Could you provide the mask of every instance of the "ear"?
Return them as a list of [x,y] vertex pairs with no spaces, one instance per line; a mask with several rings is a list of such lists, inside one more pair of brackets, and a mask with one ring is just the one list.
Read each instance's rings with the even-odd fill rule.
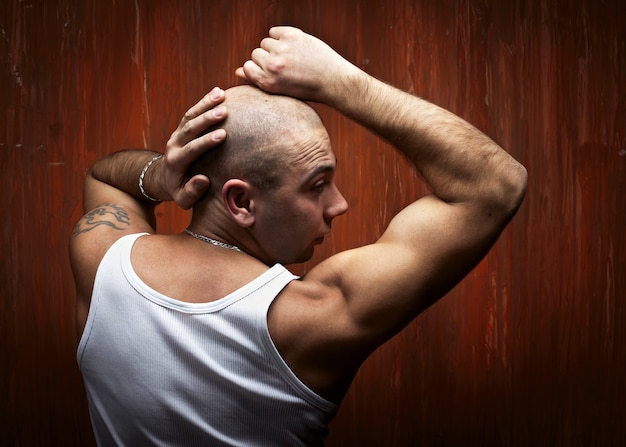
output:
[[251,185],[246,181],[239,179],[231,179],[226,182],[222,188],[222,197],[225,207],[232,219],[244,228],[250,227],[255,221],[254,191]]

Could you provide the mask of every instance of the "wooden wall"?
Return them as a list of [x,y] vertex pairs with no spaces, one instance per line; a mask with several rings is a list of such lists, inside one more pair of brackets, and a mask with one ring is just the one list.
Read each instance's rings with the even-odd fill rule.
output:
[[[530,181],[526,202],[487,258],[458,287],[370,358],[356,379],[332,428],[328,446],[626,446],[626,30],[626,7],[621,0],[461,0],[457,1],[387,0],[194,0],[167,1],[3,0],[0,5],[0,185],[3,215],[0,279],[0,444],[10,446],[84,446],[92,443],[85,398],[75,360],[74,293],[67,255],[68,236],[81,211],[81,178],[92,161],[116,149],[134,147],[160,149],[186,109],[216,84],[227,88],[236,82],[233,73],[273,24],[293,24],[321,37],[352,61],[378,77],[453,110],[485,131],[528,167]],[[333,237],[320,248],[313,261],[295,269],[298,274],[331,253],[375,240],[393,214],[410,201],[413,189],[425,190],[405,162],[369,133],[322,108],[339,160],[339,181],[352,210],[336,222]],[[158,210],[161,231],[179,231],[189,216],[167,205]]]

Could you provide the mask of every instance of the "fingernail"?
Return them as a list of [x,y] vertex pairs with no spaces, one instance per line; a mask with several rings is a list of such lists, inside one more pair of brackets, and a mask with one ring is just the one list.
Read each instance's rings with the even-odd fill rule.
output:
[[224,106],[219,106],[213,110],[213,114],[215,118],[220,118],[224,116],[226,110]]
[[193,187],[198,191],[200,192],[203,191],[208,188],[209,185],[203,180],[195,180],[193,183]]
[[210,94],[210,98],[213,100],[215,100],[219,99],[222,93],[222,91],[219,87],[215,87],[211,92]]
[[218,129],[214,131],[211,136],[214,141],[219,141],[225,138],[226,134],[226,132],[222,129]]

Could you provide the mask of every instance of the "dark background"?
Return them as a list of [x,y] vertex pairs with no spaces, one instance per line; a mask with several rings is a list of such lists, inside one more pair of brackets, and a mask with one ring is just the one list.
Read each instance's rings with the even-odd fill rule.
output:
[[[331,428],[328,446],[626,446],[626,214],[626,6],[622,0],[535,0],[384,1],[292,0],[186,1],[4,0],[0,1],[0,184],[2,210],[0,288],[0,444],[9,446],[84,446],[93,443],[82,382],[75,362],[74,293],[66,248],[72,228],[81,213],[81,183],[85,170],[98,158],[119,148],[144,147],[161,150],[185,111],[215,85],[235,85],[234,69],[247,58],[273,24],[292,24],[320,37],[353,62],[375,76],[454,111],[491,136],[529,169],[529,188],[523,207],[485,260],[460,285],[366,361]],[[394,214],[425,188],[403,159],[369,133],[325,108],[320,108],[339,158],[338,182],[352,208],[348,215],[336,220],[334,231],[310,263],[293,269],[300,274],[331,253],[374,241]],[[189,215],[165,204],[158,209],[160,232],[181,231]]]

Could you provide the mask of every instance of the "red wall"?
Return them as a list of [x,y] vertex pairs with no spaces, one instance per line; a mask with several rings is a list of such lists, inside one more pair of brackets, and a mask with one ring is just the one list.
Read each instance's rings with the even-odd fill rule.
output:
[[[75,359],[74,293],[67,255],[68,236],[81,211],[81,177],[94,160],[114,150],[130,147],[161,149],[185,110],[216,84],[226,88],[236,82],[233,72],[274,24],[293,24],[323,38],[349,59],[376,76],[455,111],[485,131],[528,167],[530,179],[526,202],[490,254],[465,281],[370,358],[357,377],[332,428],[328,446],[454,446],[458,445],[541,446],[602,446],[626,444],[626,189],[626,8],[621,0],[556,0],[362,1],[316,0],[159,1],[8,0],[0,3],[0,183],[3,211],[0,280],[0,445],[81,446],[92,443],[84,394]],[[411,200],[411,189],[425,190],[406,163],[384,144],[341,117],[322,109],[339,161],[338,179],[352,210],[337,220],[333,236],[320,248],[313,261],[294,270],[300,274],[331,253],[375,240],[391,217]],[[166,205],[159,210],[160,231],[179,231],[189,216]]]

